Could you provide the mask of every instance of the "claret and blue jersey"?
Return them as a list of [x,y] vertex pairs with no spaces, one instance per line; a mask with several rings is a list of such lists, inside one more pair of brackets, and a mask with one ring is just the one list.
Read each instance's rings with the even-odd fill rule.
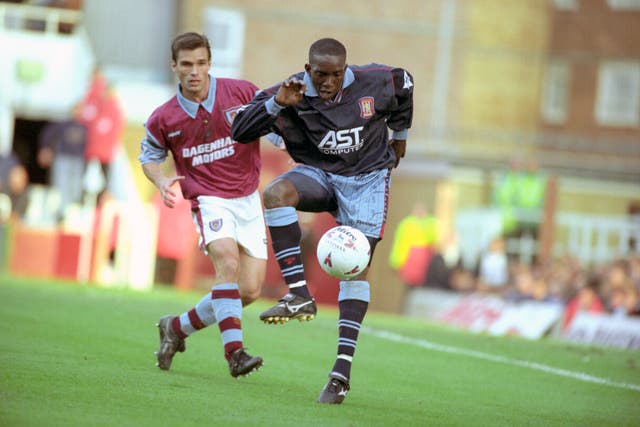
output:
[[252,99],[258,88],[248,81],[210,77],[210,87],[207,99],[201,103],[192,102],[181,95],[179,91],[175,96],[155,110],[145,124],[146,136],[142,143],[142,150],[139,158],[142,163],[153,161],[159,163],[165,160],[169,151],[173,154],[177,174],[186,176],[180,183],[184,197],[193,201],[201,195],[229,198],[246,196],[254,192],[258,186],[261,162],[258,138],[254,138],[251,144],[239,144],[231,138],[231,124],[238,110]]

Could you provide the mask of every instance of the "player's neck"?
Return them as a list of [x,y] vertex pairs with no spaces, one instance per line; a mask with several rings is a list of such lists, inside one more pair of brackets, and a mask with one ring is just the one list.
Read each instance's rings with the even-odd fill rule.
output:
[[206,100],[208,96],[210,85],[210,80],[208,80],[207,83],[203,89],[197,92],[186,91],[182,86],[181,91],[182,96],[192,102],[200,104]]
[[206,100],[208,96],[208,90],[206,91],[195,93],[187,92],[183,90],[182,92],[182,96],[192,102],[200,104]]

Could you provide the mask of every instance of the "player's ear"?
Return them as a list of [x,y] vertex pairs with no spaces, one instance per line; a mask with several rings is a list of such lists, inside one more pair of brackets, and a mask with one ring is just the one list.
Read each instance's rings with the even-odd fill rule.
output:
[[310,73],[311,69],[311,68],[310,64],[306,63],[304,67],[306,72],[309,73]]

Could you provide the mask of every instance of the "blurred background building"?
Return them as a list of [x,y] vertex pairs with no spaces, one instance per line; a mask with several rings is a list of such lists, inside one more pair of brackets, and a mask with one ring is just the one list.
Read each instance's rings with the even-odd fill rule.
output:
[[[80,238],[72,247],[80,260],[75,263],[51,258],[48,269],[17,261],[30,245],[17,245],[7,263],[16,272],[49,274],[62,271],[75,278],[139,283],[144,288],[158,281],[157,258],[135,255],[158,245],[157,229],[164,212],[150,207],[155,191],[143,176],[136,159],[144,132],[142,124],[155,107],[175,93],[175,82],[169,66],[171,39],[181,31],[205,32],[212,41],[214,75],[248,79],[263,88],[303,69],[309,44],[321,37],[336,37],[347,46],[349,64],[376,62],[405,67],[415,76],[415,114],[406,157],[394,173],[386,238],[379,247],[372,269],[373,309],[402,312],[406,296],[396,273],[386,264],[396,226],[418,199],[429,205],[442,226],[439,251],[471,272],[496,236],[506,234],[506,254],[526,264],[551,262],[569,254],[587,268],[637,253],[640,204],[640,0],[462,0],[416,1],[313,0],[295,3],[270,0],[109,0],[0,2],[0,154],[14,153],[27,169],[32,186],[49,187],[48,172],[37,163],[38,136],[46,124],[71,116],[91,85],[93,72],[99,68],[118,98],[126,121],[113,167],[117,172],[105,185],[119,204],[141,207],[118,227],[142,219],[154,233],[115,231],[97,250]],[[506,186],[508,174],[523,172],[543,183],[542,191],[526,190],[529,199],[511,207]],[[186,287],[198,285],[198,256],[185,249],[174,255],[175,281]],[[31,213],[21,215],[22,227],[57,229],[47,218],[49,194],[33,192]],[[265,148],[264,184],[286,165],[281,155]],[[308,227],[317,237],[330,223],[330,218],[309,219]],[[514,233],[503,233],[506,208],[520,226]],[[72,210],[66,217],[67,233],[83,216]],[[269,279],[275,287],[282,285],[272,265]],[[135,273],[133,265],[147,265],[145,273]],[[267,283],[266,295],[279,294]],[[328,281],[319,272],[311,281]],[[116,271],[97,274],[110,264]],[[101,233],[92,228],[94,245]],[[60,237],[50,248],[60,248]]]

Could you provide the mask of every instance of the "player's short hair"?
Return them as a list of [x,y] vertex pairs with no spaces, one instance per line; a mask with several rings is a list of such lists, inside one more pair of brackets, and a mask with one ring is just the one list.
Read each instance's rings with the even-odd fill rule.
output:
[[208,59],[211,60],[211,47],[208,38],[204,34],[200,34],[193,32],[188,32],[179,35],[174,38],[171,44],[172,61],[177,61],[178,54],[180,50],[194,50],[203,47],[207,49],[208,55]]
[[330,38],[324,38],[316,41],[310,46],[309,51],[309,62],[312,62],[312,57],[318,55],[324,55],[341,56],[346,59],[346,49],[344,45],[336,39]]

